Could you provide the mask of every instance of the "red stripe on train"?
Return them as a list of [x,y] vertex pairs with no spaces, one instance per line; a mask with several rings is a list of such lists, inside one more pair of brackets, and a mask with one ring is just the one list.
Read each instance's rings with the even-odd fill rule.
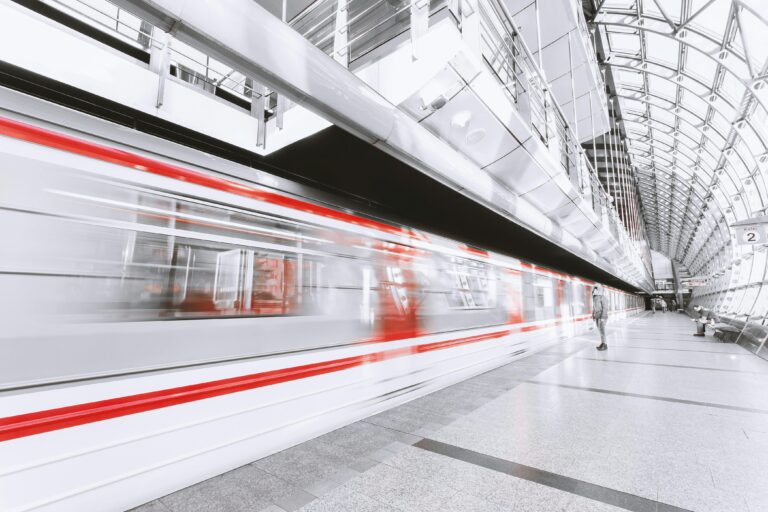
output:
[[61,150],[129,168],[186,182],[313,214],[393,234],[415,238],[424,238],[407,229],[380,222],[280,194],[257,186],[245,184],[141,156],[119,149],[80,139],[67,135],[6,118],[0,117],[0,134],[10,137]]
[[410,355],[445,349],[473,343],[501,338],[512,332],[507,329],[502,331],[383,351],[357,356],[275,370],[208,382],[122,397],[13,416],[0,419],[0,442],[120,417],[268,386],[336,372],[360,366]]
[[[501,338],[514,332],[526,332],[554,326],[549,322],[542,325],[515,327],[496,332],[388,350],[357,356],[263,372],[214,381],[105,400],[0,418],[0,442],[144,412],[277,384],[345,370],[360,366],[415,354],[451,348],[463,345]],[[573,318],[577,322],[589,319],[589,314]]]

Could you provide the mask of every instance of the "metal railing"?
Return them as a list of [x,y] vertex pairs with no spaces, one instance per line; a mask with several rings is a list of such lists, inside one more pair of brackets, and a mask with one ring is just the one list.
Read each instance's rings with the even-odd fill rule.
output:
[[[514,81],[516,94],[512,96],[520,114],[528,118],[531,128],[548,147],[583,198],[591,204],[593,209],[622,247],[633,249],[627,253],[639,260],[640,249],[636,241],[632,240],[609,195],[602,185],[595,170],[557,102],[549,90],[543,73],[516,27],[504,3],[498,0],[478,0],[477,4],[482,18],[481,27],[484,38],[496,42],[492,44],[485,43],[481,48],[487,48],[491,51],[481,51],[482,56],[502,86],[508,91],[510,81],[507,70],[514,70],[518,76]],[[583,35],[591,42],[590,34],[583,16],[577,16]],[[494,64],[500,54],[508,61],[505,65]],[[637,268],[644,268],[640,261],[635,261]],[[596,59],[593,55],[593,68],[597,69]],[[602,78],[597,76],[597,83],[602,83]],[[497,69],[505,70],[505,74],[499,73]]]
[[[582,39],[588,42],[588,46],[586,52],[589,63],[588,67],[592,73],[596,83],[602,83],[604,79],[600,72],[600,67],[597,59],[597,55],[594,32],[589,28],[582,9],[578,6],[575,8],[577,21],[577,25],[582,35]],[[603,88],[597,90],[601,100],[604,104],[607,103],[607,96]]]
[[123,41],[136,47],[148,50],[152,42],[151,33],[152,26],[130,13],[106,1],[95,1],[87,2],[83,0],[42,0],[47,4],[107,33],[112,35]]
[[[522,37],[518,32],[511,16],[503,3],[497,0],[478,0],[478,10],[481,15],[480,25],[482,38],[481,55],[505,90],[509,91],[519,113],[528,119],[531,128],[547,146],[584,199],[591,203],[593,209],[616,238],[624,238],[625,229],[610,201],[609,196],[598,179],[598,175],[566,119],[565,115],[549,90],[544,75]],[[506,60],[501,65],[498,60]]]
[[[414,6],[410,0],[317,0],[288,22],[291,27],[331,57],[348,65],[383,44],[411,29]],[[423,0],[415,7],[419,9],[425,8],[429,14],[433,14],[446,6],[446,0]]]
[[169,71],[179,79],[204,91],[219,96],[217,89],[223,90],[243,108],[251,101],[252,95],[272,94],[271,90],[266,92],[243,74],[208,56],[172,38],[158,40],[154,35],[154,27],[145,21],[105,0],[43,0],[49,5],[137,48],[143,49],[149,56],[154,52],[170,51]]

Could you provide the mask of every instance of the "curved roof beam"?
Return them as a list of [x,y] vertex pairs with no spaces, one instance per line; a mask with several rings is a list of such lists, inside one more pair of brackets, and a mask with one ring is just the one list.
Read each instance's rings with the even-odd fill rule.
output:
[[[604,63],[611,71],[617,87],[617,102],[623,114],[621,121],[627,138],[631,163],[635,167],[643,213],[659,245],[676,246],[680,259],[695,262],[703,254],[720,253],[731,245],[727,222],[746,217],[767,203],[768,189],[765,177],[760,174],[768,160],[768,131],[763,128],[768,118],[768,95],[758,93],[768,80],[768,55],[755,42],[760,42],[761,24],[768,30],[768,14],[763,15],[742,0],[733,0],[728,4],[706,1],[694,10],[692,0],[681,0],[679,13],[669,12],[670,3],[663,0],[634,0],[631,8],[611,6],[619,0],[601,1],[595,20],[608,55]],[[680,230],[676,240],[670,240],[669,231]],[[706,12],[714,3],[717,10]]]

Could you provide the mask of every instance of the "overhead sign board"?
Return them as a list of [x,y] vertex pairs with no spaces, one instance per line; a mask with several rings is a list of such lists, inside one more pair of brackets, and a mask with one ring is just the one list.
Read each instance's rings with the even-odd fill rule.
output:
[[702,275],[693,276],[682,278],[681,277],[680,284],[683,287],[697,287],[706,286],[708,283],[708,276]]
[[751,225],[739,226],[736,229],[737,238],[740,245],[748,245],[761,244],[766,242],[766,226],[763,224],[755,224]]
[[766,239],[768,234],[768,216],[761,216],[737,222],[732,225],[736,232],[737,242],[741,245],[753,245],[766,243]]

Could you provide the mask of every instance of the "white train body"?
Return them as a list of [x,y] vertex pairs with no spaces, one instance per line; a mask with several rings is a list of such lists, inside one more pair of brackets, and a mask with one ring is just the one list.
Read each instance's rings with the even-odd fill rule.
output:
[[[123,510],[510,361],[591,329],[589,291],[594,283],[460,244],[454,241],[325,206],[316,201],[222,175],[213,162],[208,168],[122,149],[114,144],[1,116],[0,121],[0,453],[0,510]],[[639,298],[607,287],[614,318],[641,310]]]

